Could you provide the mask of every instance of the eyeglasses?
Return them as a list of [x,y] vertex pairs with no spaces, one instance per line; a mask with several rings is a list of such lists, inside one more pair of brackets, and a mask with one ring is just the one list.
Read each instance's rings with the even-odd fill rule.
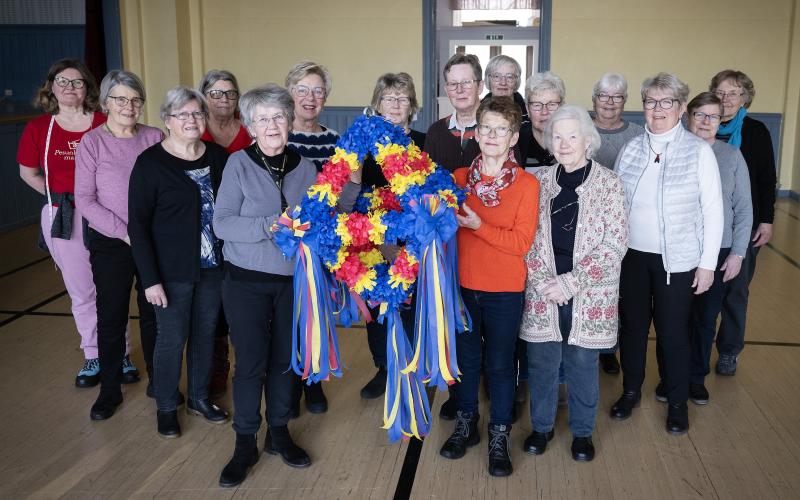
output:
[[127,106],[130,101],[134,108],[140,108],[144,105],[144,100],[138,97],[129,98],[122,96],[113,96],[109,95],[107,99],[112,99],[118,107],[123,108]]
[[212,99],[221,99],[223,96],[229,100],[237,100],[239,96],[239,92],[236,90],[229,90],[225,91],[217,89],[212,89],[207,92],[207,95]]
[[707,119],[712,123],[718,123],[721,119],[721,114],[708,114],[701,112],[697,111],[692,113],[694,119],[701,122]]
[[721,100],[723,100],[727,98],[729,99],[733,99],[741,96],[745,94],[742,92],[735,91],[729,92],[717,91],[713,93]]
[[642,100],[644,109],[651,110],[655,109],[657,105],[662,109],[665,110],[671,109],[678,100],[673,98],[665,98],[660,100],[652,99],[646,99]]
[[187,121],[191,117],[199,121],[206,119],[206,113],[201,111],[196,111],[194,112],[182,112],[175,114],[170,114],[166,115],[176,119],[180,121]]
[[321,99],[326,96],[326,89],[323,87],[313,87],[313,88],[303,85],[296,85],[292,87],[292,91],[296,96],[301,97],[305,97],[312,93],[314,98]]
[[595,96],[599,102],[611,102],[612,104],[616,104],[621,103],[625,100],[625,96],[620,94],[614,95],[609,95],[604,93],[600,93]]
[[402,107],[410,105],[410,98],[405,96],[398,97],[392,96],[382,96],[380,100],[385,104],[392,107],[396,103]]
[[458,82],[446,82],[444,86],[445,86],[446,90],[451,91],[456,91],[459,87],[463,90],[468,90],[472,89],[475,84],[482,80],[476,79],[471,80],[465,80]]
[[54,77],[54,82],[60,87],[65,88],[70,85],[71,85],[73,89],[81,89],[85,86],[86,82],[84,79],[69,79],[65,77],[61,76]]
[[516,74],[510,74],[512,73],[505,74],[495,73],[489,76],[494,81],[504,81],[513,82],[517,81],[518,77]]
[[505,137],[511,132],[511,128],[504,126],[492,127],[488,125],[481,124],[477,126],[477,130],[480,135],[485,136],[489,136],[493,131],[497,137]]
[[528,102],[528,105],[531,111],[535,111],[539,112],[544,108],[552,112],[557,110],[561,106],[562,101],[553,101],[545,103],[534,101]]
[[267,127],[271,121],[277,125],[282,125],[287,123],[288,117],[284,114],[280,113],[272,116],[260,116],[255,118],[253,122],[255,126],[263,128]]

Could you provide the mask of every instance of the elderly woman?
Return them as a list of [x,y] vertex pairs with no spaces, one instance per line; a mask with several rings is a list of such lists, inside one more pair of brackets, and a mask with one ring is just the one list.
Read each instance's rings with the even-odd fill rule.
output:
[[[256,143],[231,156],[225,169],[214,216],[214,230],[224,242],[225,277],[223,283],[224,307],[231,326],[231,338],[237,355],[233,381],[235,447],[233,456],[222,472],[219,483],[225,487],[238,485],[244,480],[249,469],[258,459],[256,435],[261,423],[260,409],[263,392],[266,401],[266,417],[268,424],[265,447],[267,453],[280,455],[288,466],[303,468],[312,464],[308,454],[294,443],[288,429],[296,375],[287,368],[292,352],[293,261],[285,259],[272,238],[271,227],[286,208],[299,205],[307,190],[315,181],[317,173],[314,163],[286,147],[296,109],[290,93],[278,85],[268,84],[243,94],[240,105],[242,119]],[[351,210],[360,189],[360,171],[354,173],[342,192],[339,204],[343,210]]]
[[227,152],[231,154],[252,144],[252,138],[237,116],[237,106],[240,93],[237,79],[231,72],[224,70],[210,70],[204,76],[198,86],[199,92],[205,96],[209,111],[206,129],[202,137],[205,142],[214,142],[225,148]]
[[657,345],[661,351],[660,371],[663,375],[663,391],[669,402],[665,429],[672,434],[684,434],[689,426],[687,405],[689,381],[690,341],[690,317],[693,298],[707,291],[713,281],[723,230],[723,215],[719,173],[714,153],[708,144],[683,128],[680,119],[686,109],[689,87],[672,74],[660,73],[643,81],[641,92],[646,123],[646,133],[628,142],[618,156],[615,169],[625,189],[629,226],[629,248],[622,263],[620,290],[623,326],[620,341],[623,376],[623,394],[611,408],[611,418],[626,420],[640,401],[645,372],[648,330],[652,321],[655,327]]
[[520,133],[520,149],[525,169],[532,174],[541,167],[552,165],[556,162],[554,156],[544,147],[544,131],[550,116],[564,103],[566,91],[563,80],[558,76],[550,72],[544,72],[533,75],[528,81],[525,88],[527,106],[530,116],[530,124],[523,127]]
[[742,272],[732,280],[724,300],[717,342],[719,357],[715,370],[717,374],[731,376],[735,374],[739,355],[743,349],[749,292],[749,285],[755,273],[756,258],[760,248],[772,239],[776,180],[775,161],[770,133],[763,123],[748,116],[747,111],[756,95],[753,81],[743,72],[728,69],[720,72],[713,77],[709,89],[722,101],[723,111],[717,138],[740,149],[748,168],[751,192],[753,225],[750,243],[744,260]]
[[[619,150],[631,139],[644,133],[643,127],[635,123],[624,120],[622,115],[628,96],[626,79],[622,75],[615,73],[605,73],[594,85],[592,96],[594,115],[594,123],[601,139],[601,146],[594,151],[593,159],[600,164],[609,168],[613,168]],[[603,372],[611,374],[619,374],[620,368],[616,355],[617,345],[601,351],[599,358]]]
[[518,62],[513,58],[509,56],[500,54],[491,58],[487,64],[485,71],[485,80],[490,92],[483,98],[486,99],[495,96],[505,96],[512,97],[515,102],[520,108],[522,115],[522,124],[525,125],[530,121],[525,100],[517,90],[521,80],[522,69]]
[[289,137],[288,145],[302,156],[311,160],[319,172],[328,159],[334,152],[335,145],[339,137],[338,132],[323,125],[319,122],[319,117],[332,88],[332,78],[326,67],[310,61],[301,61],[290,70],[285,79],[285,86],[290,92],[293,98],[294,106],[294,119]]
[[[227,152],[231,154],[252,144],[253,139],[238,117],[237,108],[240,93],[237,79],[231,72],[224,70],[209,70],[198,85],[199,92],[205,96],[209,111],[206,130],[202,137],[204,141],[217,143],[225,148]],[[212,398],[220,398],[226,391],[230,367],[228,337],[228,324],[221,309],[215,337],[214,352],[211,380],[209,386],[209,393]]]
[[216,325],[221,302],[222,259],[219,242],[212,229],[215,198],[227,156],[222,146],[200,140],[206,127],[207,106],[201,93],[184,85],[168,90],[159,112],[167,131],[167,138],[142,152],[136,161],[130,178],[128,230],[134,259],[148,302],[155,306],[158,331],[153,362],[158,434],[167,438],[179,437],[181,432],[176,410],[180,394],[178,390],[184,346],[187,350],[188,414],[202,416],[210,423],[224,423],[228,417],[226,412],[208,400],[208,389]]
[[461,294],[474,326],[473,331],[460,334],[456,339],[462,381],[456,385],[457,412],[454,431],[441,448],[440,454],[446,458],[457,459],[463,457],[467,447],[479,443],[478,422],[478,390],[482,361],[482,343],[485,343],[485,367],[491,399],[490,406],[488,459],[489,473],[494,476],[507,476],[513,472],[509,451],[516,373],[514,354],[521,317],[526,274],[524,258],[532,243],[537,223],[539,182],[515,162],[511,149],[519,137],[520,111],[512,99],[505,97],[495,97],[482,103],[477,112],[478,124],[476,137],[482,151],[470,167],[456,170],[454,174],[458,186],[468,189],[469,195],[457,219],[459,227],[457,234]]
[[[392,123],[402,127],[413,143],[420,147],[424,144],[425,134],[410,128],[410,122],[414,119],[419,108],[413,80],[409,74],[403,72],[399,73],[387,73],[380,76],[375,85],[369,111],[385,118]],[[374,364],[378,370],[374,377],[361,389],[360,396],[365,399],[376,399],[385,393],[387,372],[386,346],[387,338],[386,325],[375,321],[367,323],[367,340]],[[364,161],[362,184],[371,188],[387,187],[388,183],[374,157],[368,155]],[[414,313],[413,308],[401,311],[406,333],[413,332]],[[370,310],[374,318],[378,316],[377,308]],[[391,247],[385,251],[392,252]]]
[[[46,244],[61,274],[72,304],[71,308],[80,337],[85,361],[75,380],[76,387],[93,387],[99,382],[100,370],[97,340],[97,321],[94,285],[89,255],[84,245],[82,215],[80,208],[73,210],[76,148],[84,134],[105,122],[105,115],[96,111],[98,103],[98,89],[94,78],[82,62],[74,59],[61,59],[51,66],[42,85],[37,92],[33,104],[46,113],[27,124],[21,137],[17,154],[20,176],[25,183],[48,199],[41,213],[41,230]],[[138,380],[138,372],[128,359],[125,368],[128,376]]]
[[595,451],[591,437],[594,429],[599,395],[597,362],[600,350],[616,344],[618,324],[617,311],[620,265],[627,248],[627,224],[622,187],[615,173],[591,159],[602,141],[587,112],[578,106],[564,106],[555,112],[546,126],[544,138],[547,147],[555,156],[558,165],[542,168],[537,174],[541,184],[539,204],[539,229],[532,248],[526,257],[527,271],[526,298],[520,337],[527,342],[530,383],[532,432],[523,445],[525,452],[542,455],[554,433],[560,366],[563,362],[564,375],[568,388],[569,423],[573,438],[571,449],[573,460],[592,461]]
[[[137,124],[146,97],[143,84],[137,75],[126,71],[114,70],[103,79],[100,88],[100,104],[109,117],[105,124],[85,134],[76,152],[75,195],[76,205],[88,223],[87,239],[96,293],[98,347],[101,366],[99,395],[90,412],[91,420],[103,420],[111,417],[122,400],[121,386],[127,355],[125,337],[128,321],[131,286],[137,273],[131,250],[128,229],[128,192],[130,176],[135,160],[140,153],[163,139],[163,133],[157,128]],[[148,388],[152,391],[153,370],[152,365],[156,334],[156,322],[153,306],[147,302],[141,280],[137,278],[136,285],[142,348],[150,381]]]
[[706,293],[695,298],[693,306],[692,356],[689,391],[689,399],[696,404],[708,404],[709,395],[704,383],[704,378],[711,371],[709,367],[711,348],[716,332],[716,321],[726,297],[731,293],[731,284],[741,272],[750,239],[753,213],[750,191],[750,181],[746,163],[739,149],[716,138],[723,111],[721,100],[712,92],[703,92],[688,103],[688,123],[690,131],[708,143],[714,152],[719,169],[723,201],[724,221],[722,243],[715,269],[714,282]]

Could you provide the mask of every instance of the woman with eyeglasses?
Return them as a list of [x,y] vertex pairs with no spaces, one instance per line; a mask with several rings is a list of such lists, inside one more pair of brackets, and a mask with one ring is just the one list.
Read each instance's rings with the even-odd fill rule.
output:
[[531,122],[520,130],[520,149],[525,169],[532,174],[542,167],[555,164],[555,158],[544,145],[544,131],[550,116],[564,103],[566,91],[563,80],[556,74],[550,72],[536,73],[528,80],[525,89],[527,107]]
[[[48,199],[41,213],[41,231],[45,244],[61,274],[72,304],[71,309],[81,341],[80,345],[84,356],[84,362],[75,379],[75,385],[82,388],[93,387],[99,382],[100,369],[97,339],[97,320],[95,291],[89,254],[84,244],[82,214],[79,208],[74,208],[75,152],[80,141],[87,132],[103,124],[107,117],[98,111],[98,89],[94,78],[82,62],[74,59],[61,59],[51,66],[42,85],[38,90],[33,102],[34,107],[41,109],[45,114],[29,122],[22,133],[17,153],[20,177],[26,184]],[[131,365],[128,374],[138,376],[135,366]]]
[[520,108],[522,115],[521,122],[524,127],[530,121],[525,100],[521,94],[517,91],[521,80],[522,69],[518,62],[513,58],[509,56],[500,54],[491,58],[487,64],[485,71],[485,79],[489,92],[483,99],[491,98],[493,96],[504,96],[511,97]]
[[520,110],[510,97],[496,97],[482,102],[477,111],[477,139],[481,152],[470,167],[458,169],[454,173],[457,184],[468,191],[468,197],[456,218],[459,226],[457,237],[461,295],[472,320],[473,330],[456,336],[460,378],[455,390],[458,409],[453,432],[440,449],[440,454],[446,458],[458,459],[464,456],[467,448],[476,445],[480,440],[478,428],[478,388],[482,365],[485,369],[491,398],[488,431],[488,465],[491,476],[509,476],[513,469],[509,453],[516,379],[515,352],[523,304],[526,274],[524,259],[532,244],[537,225],[538,215],[539,182],[516,163],[512,148],[519,138]]
[[[424,144],[426,134],[410,128],[410,122],[414,120],[419,107],[413,80],[409,73],[384,73],[377,80],[368,112],[381,116],[396,125],[402,127],[413,143],[421,148]],[[387,372],[386,346],[387,338],[386,326],[376,321],[366,323],[368,344],[377,372],[359,392],[363,399],[376,399],[385,393]],[[384,187],[389,184],[371,154],[364,158],[362,184],[371,189]],[[410,335],[413,333],[414,318],[414,307],[400,311],[406,333]],[[391,245],[384,245],[382,249],[390,261],[394,259],[398,247]],[[369,309],[374,319],[378,317],[378,307]]]
[[[316,181],[317,171],[313,163],[287,146],[296,108],[292,95],[285,89],[273,83],[245,92],[240,101],[241,118],[256,143],[231,155],[225,168],[214,215],[214,230],[224,242],[225,277],[223,283],[224,307],[231,326],[231,337],[236,353],[233,386],[235,446],[233,456],[221,472],[219,484],[224,487],[236,486],[244,480],[248,471],[258,460],[256,436],[262,421],[260,413],[262,393],[266,402],[267,429],[264,452],[281,457],[287,465],[300,469],[312,464],[309,455],[293,441],[288,429],[298,378],[288,367],[292,355],[294,262],[285,258],[273,239],[272,226],[286,209],[300,204],[308,189]],[[339,198],[339,208],[343,211],[351,210],[360,191],[361,170],[352,173]]]
[[[615,73],[605,73],[594,85],[592,96],[594,115],[593,121],[601,139],[601,146],[593,153],[593,158],[598,164],[612,169],[620,149],[631,139],[645,132],[641,125],[625,120],[622,116],[628,96],[628,85],[626,80],[622,75]],[[601,367],[606,374],[619,374],[620,366],[616,356],[617,345],[601,351],[599,358]]]
[[[125,339],[129,312],[130,293],[134,278],[138,274],[133,259],[128,231],[128,191],[131,172],[136,159],[141,152],[164,139],[161,130],[138,123],[145,97],[144,87],[139,77],[129,71],[113,70],[102,80],[100,88],[100,101],[102,109],[107,112],[107,122],[84,136],[76,152],[75,197],[76,205],[88,223],[87,239],[96,297],[98,347],[101,366],[100,377],[100,393],[90,412],[91,420],[103,420],[111,417],[122,401],[121,383],[130,381],[124,377],[126,366],[130,365]],[[142,349],[150,382],[148,386],[152,391],[153,371],[153,354],[156,336],[156,321],[153,306],[147,302],[141,280],[137,277],[136,286]]]
[[[294,122],[291,128],[288,145],[302,156],[311,160],[319,172],[330,156],[334,154],[335,145],[339,137],[338,132],[325,126],[318,121],[332,88],[332,78],[326,67],[310,61],[301,61],[290,70],[285,79],[285,87],[290,91],[295,105]],[[313,413],[320,413],[327,410],[327,402],[322,393],[316,391],[317,386],[312,386],[311,392],[306,392],[309,409]]]
[[153,359],[154,389],[157,408],[157,431],[164,438],[177,438],[181,433],[177,412],[180,396],[178,389],[184,346],[187,352],[187,414],[201,416],[210,423],[221,424],[228,420],[227,412],[209,401],[208,390],[216,327],[221,303],[222,264],[221,245],[212,228],[215,200],[223,169],[228,155],[220,145],[201,141],[208,113],[205,100],[199,92],[185,86],[178,86],[168,91],[160,108],[160,115],[167,131],[166,138],[140,154],[132,171],[128,196],[129,216],[128,229],[134,259],[147,301],[155,307],[158,331]]
[[623,376],[623,394],[611,408],[610,416],[620,421],[629,418],[641,399],[641,388],[644,381],[649,327],[654,322],[662,385],[656,391],[668,401],[666,429],[672,435],[684,434],[689,426],[687,402],[689,386],[691,308],[695,296],[705,293],[712,284],[723,234],[723,209],[719,171],[713,151],[706,142],[684,129],[680,120],[686,109],[689,87],[672,74],[660,73],[643,81],[641,91],[647,132],[628,142],[617,157],[615,169],[625,189],[629,228],[629,246],[622,263],[620,282],[622,321],[620,348]]
[[601,141],[590,117],[582,107],[566,105],[553,114],[545,130],[546,146],[555,154],[558,165],[542,168],[537,174],[542,187],[539,202],[539,228],[534,243],[526,257],[527,273],[525,305],[520,335],[527,345],[530,380],[532,434],[524,442],[524,452],[536,455],[543,454],[554,435],[560,365],[568,388],[569,426],[572,433],[571,454],[575,461],[591,461],[596,453],[592,439],[599,399],[598,358],[600,350],[615,345],[618,331],[618,301],[620,264],[627,249],[627,224],[622,186],[613,172],[594,161],[593,156]]
[[[231,72],[224,70],[209,70],[198,84],[198,91],[205,96],[209,111],[206,129],[201,140],[216,143],[223,147],[231,154],[252,144],[253,139],[238,117],[239,86],[236,78]],[[228,338],[229,328],[222,308],[216,330],[209,396],[217,400],[226,392],[230,367]]]
[[712,284],[707,292],[695,298],[693,306],[692,335],[692,352],[689,391],[689,400],[698,405],[708,404],[709,394],[704,384],[704,377],[709,374],[711,349],[716,332],[716,321],[726,297],[730,293],[732,281],[741,273],[751,234],[753,213],[750,190],[750,182],[746,163],[739,149],[725,142],[716,139],[723,111],[722,102],[713,92],[702,92],[688,103],[688,129],[711,146],[718,164],[722,191],[724,216],[723,237]]
[[735,376],[739,355],[744,347],[745,326],[750,284],[754,276],[757,255],[761,247],[767,244],[772,238],[775,200],[776,176],[775,160],[770,132],[763,123],[747,115],[750,106],[755,96],[755,89],[752,81],[744,72],[728,69],[720,72],[713,77],[709,88],[722,102],[722,120],[716,138],[740,149],[747,165],[750,181],[752,208],[752,232],[741,272],[729,283],[729,290],[724,299],[716,345],[719,355],[715,370],[718,375]]

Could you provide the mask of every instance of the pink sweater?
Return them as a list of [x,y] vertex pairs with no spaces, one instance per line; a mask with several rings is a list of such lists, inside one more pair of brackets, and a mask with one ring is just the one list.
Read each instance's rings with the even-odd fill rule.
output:
[[163,135],[160,129],[139,124],[136,136],[131,138],[116,138],[104,127],[98,127],[85,134],[78,147],[76,155],[75,190],[75,198],[76,204],[93,229],[108,237],[122,239],[128,235],[128,189],[131,172],[138,155],[147,148],[163,139]]

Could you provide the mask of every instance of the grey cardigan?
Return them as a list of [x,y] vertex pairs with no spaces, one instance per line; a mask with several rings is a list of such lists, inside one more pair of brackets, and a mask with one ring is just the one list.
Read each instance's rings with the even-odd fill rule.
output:
[[724,222],[722,244],[722,248],[731,248],[732,253],[741,257],[745,257],[750,238],[753,221],[753,214],[748,167],[739,149],[723,141],[717,140],[711,145],[719,168],[723,202]]
[[[240,150],[230,156],[224,170],[215,205],[213,224],[216,236],[224,241],[223,254],[225,260],[240,268],[279,275],[292,276],[294,269],[294,260],[285,258],[273,239],[272,226],[280,216],[281,201],[279,188],[268,172],[252,161],[245,150]],[[313,163],[305,158],[301,158],[299,165],[288,173],[283,180],[283,193],[290,207],[298,206],[311,185],[315,183],[317,171]],[[340,194],[338,206],[340,211],[350,212],[360,191],[361,184],[347,183]]]

